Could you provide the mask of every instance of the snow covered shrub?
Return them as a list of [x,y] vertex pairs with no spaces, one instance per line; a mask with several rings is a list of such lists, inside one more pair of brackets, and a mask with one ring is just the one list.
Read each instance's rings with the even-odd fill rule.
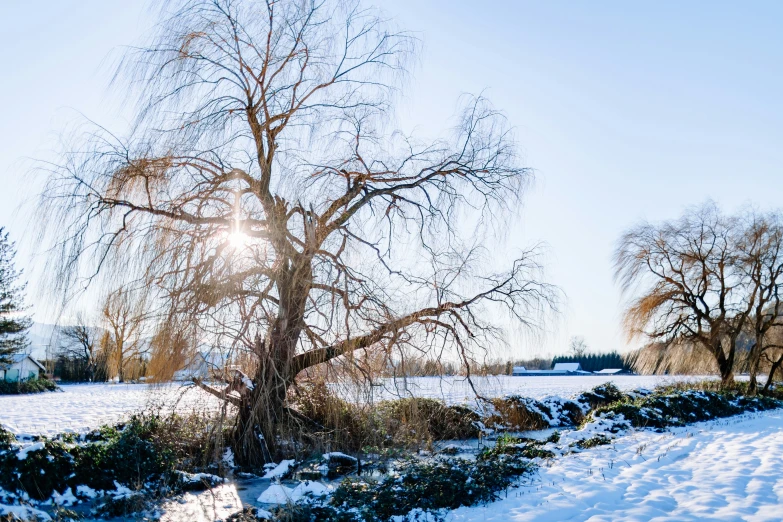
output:
[[577,440],[574,444],[581,449],[587,449],[603,445],[607,445],[611,443],[611,439],[604,435],[600,434],[586,439]]
[[44,500],[49,498],[55,490],[62,492],[66,489],[66,478],[72,476],[75,470],[75,461],[68,447],[61,442],[53,441],[41,441],[21,449],[14,448],[1,452],[0,457],[0,487],[11,492],[26,493],[31,498],[37,500]]
[[624,394],[611,382],[608,382],[595,387],[591,390],[581,394],[576,398],[576,402],[584,405],[586,410],[590,410],[626,399],[628,396]]
[[671,426],[680,426],[685,424],[730,416],[749,411],[762,411],[783,406],[783,402],[769,397],[748,397],[733,391],[705,391],[697,390],[673,391],[667,387],[650,395],[633,399],[629,398],[592,411],[591,418],[610,413],[621,415],[635,428],[655,428],[660,429]]
[[80,438],[73,435],[41,440],[23,447],[15,445],[13,436],[10,440],[0,431],[0,437],[6,442],[0,442],[0,487],[6,491],[24,494],[35,500],[46,500],[56,492],[61,495],[70,489],[75,492],[80,485],[95,490],[110,491],[122,486],[138,489],[156,487],[169,491],[183,486],[180,474],[175,473],[175,469],[193,469],[192,456],[199,440],[202,447],[209,432],[181,429],[184,421],[168,419],[153,415],[133,416],[127,424],[111,427],[105,426]]
[[513,395],[502,398],[490,400],[493,410],[486,417],[485,424],[489,427],[496,430],[528,431],[555,427],[570,426],[578,424],[584,416],[583,406],[575,401],[558,397],[547,397],[540,400]]
[[74,447],[74,452],[77,459],[76,473],[79,482],[95,489],[113,489],[115,481],[120,483],[139,487],[146,482],[158,478],[165,473],[173,471],[176,464],[175,450],[159,438],[164,431],[161,419],[155,416],[134,416],[121,429],[113,428],[104,428],[99,432],[92,434],[93,443]]
[[132,492],[106,496],[98,506],[95,514],[103,518],[119,518],[126,519],[131,515],[142,511],[151,507],[151,502],[149,498],[141,492]]
[[[524,457],[525,459],[542,458],[554,458],[554,453],[540,447],[550,442],[550,439],[541,441],[524,437],[516,437],[505,434],[498,437],[494,447],[485,449],[480,455],[481,459],[488,460],[494,458],[504,459],[508,456],[519,457]],[[528,465],[525,461],[517,459],[516,461],[520,467],[519,474],[524,472],[523,468]]]

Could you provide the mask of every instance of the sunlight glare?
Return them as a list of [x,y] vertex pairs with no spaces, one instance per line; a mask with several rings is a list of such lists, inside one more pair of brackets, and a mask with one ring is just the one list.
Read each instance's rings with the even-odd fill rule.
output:
[[249,241],[249,236],[244,233],[239,231],[235,231],[228,235],[228,240],[230,244],[233,248],[241,248],[247,245]]

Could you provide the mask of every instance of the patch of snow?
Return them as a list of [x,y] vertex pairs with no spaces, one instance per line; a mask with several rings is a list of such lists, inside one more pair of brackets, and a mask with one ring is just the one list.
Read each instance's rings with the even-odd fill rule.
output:
[[28,506],[14,505],[6,505],[0,504],[0,516],[5,517],[9,517],[24,521],[48,522],[53,519],[45,512]]
[[21,449],[17,454],[17,460],[25,460],[30,452],[41,450],[45,448],[44,442],[39,442],[27,446]]
[[281,477],[289,473],[291,468],[295,462],[294,460],[283,460],[277,465],[265,473],[262,478],[265,479],[272,479]]
[[181,483],[188,485],[203,484],[209,485],[209,487],[213,487],[226,481],[225,479],[216,475],[207,473],[196,473],[194,474],[183,471],[176,471],[177,474]]
[[419,508],[414,509],[406,515],[391,516],[391,522],[439,522],[442,518],[433,513],[425,511]]
[[[663,385],[685,382],[691,382],[717,378],[713,376],[655,376],[633,375],[535,376],[501,376],[471,377],[477,391],[484,397],[503,397],[509,395],[516,395],[541,400],[550,396],[567,398],[591,389],[596,386],[610,381],[620,390],[626,392],[640,388],[653,388]],[[449,404],[477,404],[476,397],[470,384],[466,378],[461,376],[448,377],[415,377],[378,379],[370,390],[352,385],[341,385],[330,383],[329,387],[346,400],[360,402],[370,399],[374,402],[396,399],[402,397],[416,397],[440,399]],[[748,377],[738,376],[738,381]]]
[[294,488],[291,494],[291,500],[295,502],[307,497],[319,497],[326,496],[332,493],[332,488],[320,482],[307,480],[302,482]]
[[232,469],[235,467],[235,457],[231,448],[226,448],[224,453],[222,457],[222,462],[228,467]]
[[115,499],[113,500],[118,500],[131,497],[136,494],[134,491],[114,480],[115,490],[107,492]]
[[86,433],[103,425],[120,422],[130,414],[149,408],[161,407],[164,413],[176,406],[178,412],[214,411],[220,407],[220,400],[197,388],[171,384],[161,385],[139,384],[114,384],[113,383],[61,385],[62,393],[48,393],[0,396],[0,424],[16,435],[54,435],[66,432]]
[[90,499],[95,499],[100,495],[95,490],[90,487],[86,485],[79,485],[76,489],[76,495],[79,496]]
[[230,484],[224,484],[215,488],[197,493],[186,493],[175,499],[165,502],[161,508],[162,514],[160,518],[160,522],[212,522],[225,519],[242,510],[242,503],[235,486]]
[[258,497],[257,501],[264,504],[285,504],[291,502],[293,493],[292,489],[280,484],[273,484],[268,488]]
[[52,497],[52,501],[55,505],[67,507],[73,506],[79,502],[78,498],[74,494],[69,486],[64,493],[60,494],[56,491],[53,492]]
[[326,453],[322,455],[323,459],[327,461],[334,457],[335,458],[346,459],[355,462],[358,460],[356,458],[341,452],[329,452],[331,453]]

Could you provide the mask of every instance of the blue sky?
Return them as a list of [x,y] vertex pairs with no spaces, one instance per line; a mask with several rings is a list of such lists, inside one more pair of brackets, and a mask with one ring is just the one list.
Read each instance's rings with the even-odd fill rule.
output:
[[[392,18],[421,38],[423,50],[397,114],[402,127],[433,135],[447,127],[462,93],[484,93],[516,128],[524,163],[536,170],[536,182],[507,234],[509,251],[540,241],[548,243],[548,278],[568,295],[561,319],[544,339],[526,339],[512,342],[520,356],[565,350],[569,336],[582,334],[592,348],[601,351],[627,347],[618,325],[622,306],[611,272],[612,246],[622,231],[641,219],[659,220],[677,216],[685,206],[713,198],[729,211],[751,203],[767,209],[782,205],[783,125],[783,32],[783,2],[491,2],[397,0],[378,3]],[[28,214],[14,212],[21,199],[34,197],[37,180],[30,176],[28,158],[50,158],[61,131],[84,115],[110,128],[122,128],[129,114],[120,94],[107,91],[109,65],[125,44],[136,43],[151,24],[146,1],[30,0],[0,3],[0,60],[5,74],[0,86],[3,109],[0,130],[0,220],[17,240],[27,233]],[[19,262],[24,265],[33,248],[22,242]]]

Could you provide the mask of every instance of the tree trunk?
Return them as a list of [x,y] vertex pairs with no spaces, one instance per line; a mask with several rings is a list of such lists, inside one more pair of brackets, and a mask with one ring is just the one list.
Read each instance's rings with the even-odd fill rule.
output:
[[275,358],[268,358],[260,362],[259,367],[249,387],[245,384],[245,388],[241,396],[237,420],[234,430],[235,454],[239,463],[249,467],[258,467],[263,464],[276,461],[279,456],[278,438],[283,435],[282,430],[290,419],[286,407],[287,388],[293,383],[293,377],[290,373],[290,360]]
[[761,351],[759,348],[761,344],[760,340],[757,339],[756,343],[749,352],[750,361],[749,362],[749,380],[747,392],[749,396],[755,396],[758,390],[757,375],[760,363]]
[[733,368],[734,364],[734,356],[735,352],[733,346],[730,347],[728,357],[725,353],[722,344],[719,340],[716,346],[713,346],[713,352],[716,358],[721,378],[721,385],[726,386],[732,384],[734,380]]
[[286,428],[293,426],[293,420],[286,406],[287,392],[296,377],[292,363],[304,324],[304,312],[312,281],[312,271],[309,258],[301,257],[290,261],[280,275],[277,282],[279,294],[278,314],[268,340],[257,338],[255,349],[259,364],[252,381],[252,390],[242,396],[235,434],[237,438],[239,463],[252,466],[275,461],[278,451],[278,436],[288,434]]
[[763,389],[764,393],[768,392],[770,387],[772,383],[776,372],[783,364],[783,355],[781,355],[776,362],[774,361],[770,370],[768,378]]

